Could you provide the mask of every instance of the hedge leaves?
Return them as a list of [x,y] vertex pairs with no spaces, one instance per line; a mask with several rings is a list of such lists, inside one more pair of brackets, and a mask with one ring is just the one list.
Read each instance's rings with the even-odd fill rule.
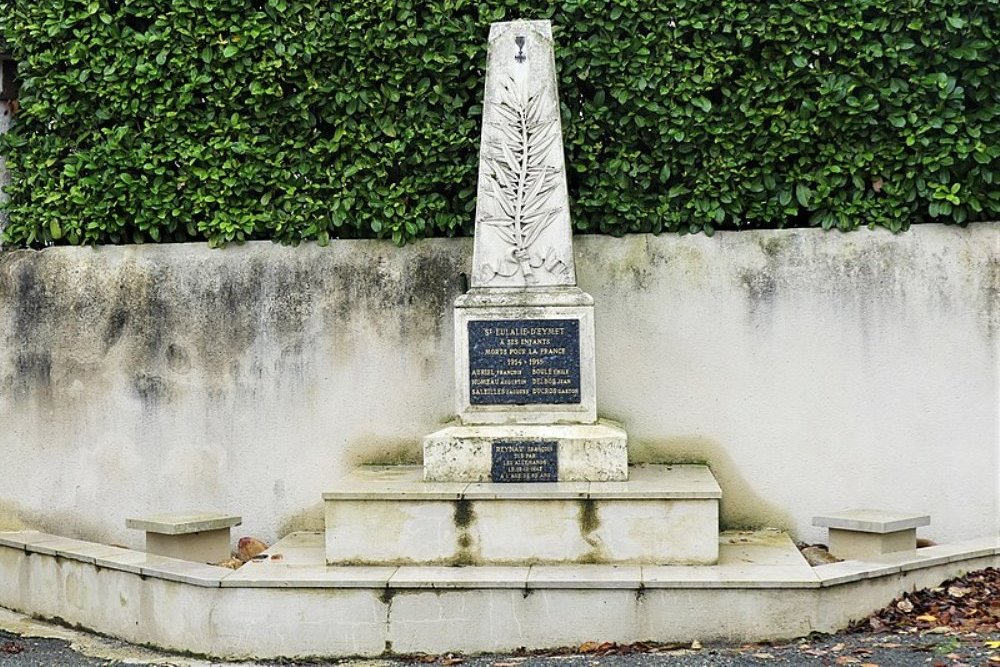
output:
[[578,230],[613,234],[812,225],[845,230],[868,224],[900,230],[915,222],[995,220],[1000,212],[1000,4],[995,0],[671,0],[562,0],[546,3],[458,0],[48,0],[37,2],[3,0],[4,34],[22,77],[21,107],[14,129],[0,141],[13,173],[6,240],[15,245],[207,240],[215,244],[261,237],[283,241],[382,236],[401,243],[421,236],[471,234],[488,23],[520,16],[553,20],[573,218]]

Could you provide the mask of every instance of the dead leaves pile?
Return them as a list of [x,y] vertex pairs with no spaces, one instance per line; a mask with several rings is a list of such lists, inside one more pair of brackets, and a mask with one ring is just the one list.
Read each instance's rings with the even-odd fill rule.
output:
[[865,620],[852,626],[851,630],[885,632],[901,631],[937,634],[946,634],[953,631],[963,632],[994,633],[1000,631],[1000,570],[992,567],[943,582],[939,587],[908,593],[896,599],[885,608],[873,614]]
[[229,559],[209,564],[235,570],[252,561],[265,560],[269,558],[272,560],[278,560],[282,559],[282,554],[273,554],[269,556],[263,553],[269,548],[268,544],[258,538],[252,537],[243,537],[238,540],[238,549]]
[[673,643],[639,642],[627,644],[622,644],[615,642],[585,642],[576,649],[579,654],[588,654],[596,656],[625,655],[640,653],[670,653],[674,654],[701,650],[702,646],[700,642],[696,640],[690,643]]
[[6,641],[0,645],[0,653],[8,654],[12,655],[22,653],[25,649],[23,645],[12,641]]

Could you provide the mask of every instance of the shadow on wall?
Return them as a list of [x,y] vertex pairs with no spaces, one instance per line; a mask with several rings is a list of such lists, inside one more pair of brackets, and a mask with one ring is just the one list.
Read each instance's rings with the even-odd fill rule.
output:
[[765,501],[739,473],[736,465],[732,460],[723,444],[702,436],[680,436],[662,440],[629,441],[630,464],[683,464],[688,463],[709,465],[722,490],[722,498],[720,504],[720,530],[771,528],[791,531],[796,524],[791,513]]

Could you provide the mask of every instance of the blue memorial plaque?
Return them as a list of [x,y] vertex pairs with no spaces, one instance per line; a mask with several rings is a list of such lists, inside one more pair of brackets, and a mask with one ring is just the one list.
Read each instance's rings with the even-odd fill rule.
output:
[[581,404],[579,332],[579,319],[532,320],[477,320],[468,322],[470,405]]
[[491,480],[495,482],[551,482],[558,481],[558,450],[557,441],[519,440],[495,440],[492,446],[492,457]]

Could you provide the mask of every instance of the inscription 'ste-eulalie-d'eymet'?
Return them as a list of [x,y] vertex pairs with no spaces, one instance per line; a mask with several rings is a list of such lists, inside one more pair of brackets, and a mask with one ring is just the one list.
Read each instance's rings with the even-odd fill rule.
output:
[[580,402],[579,320],[482,320],[469,322],[469,363],[471,403],[475,405],[545,403],[563,404]]

